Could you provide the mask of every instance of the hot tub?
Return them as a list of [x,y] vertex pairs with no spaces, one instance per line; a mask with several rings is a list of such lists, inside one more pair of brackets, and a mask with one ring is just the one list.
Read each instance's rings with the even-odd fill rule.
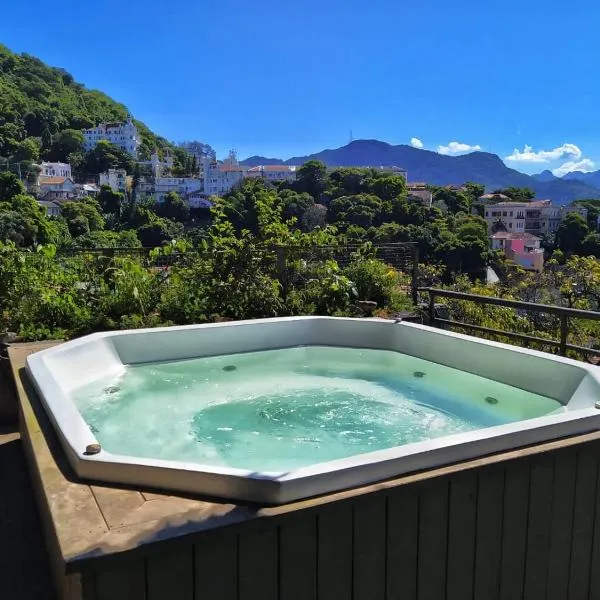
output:
[[93,334],[31,355],[26,365],[73,469],[82,478],[269,504],[281,503],[387,479],[398,475],[597,429],[600,425],[600,380],[594,367],[573,360],[418,325],[377,320],[318,317],[283,318]]

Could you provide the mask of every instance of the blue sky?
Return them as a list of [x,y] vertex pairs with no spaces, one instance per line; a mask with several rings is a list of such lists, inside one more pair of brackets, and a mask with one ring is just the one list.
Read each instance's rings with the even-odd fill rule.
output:
[[88,87],[98,88],[129,106],[135,116],[170,140],[198,139],[214,146],[221,157],[232,147],[243,157],[254,154],[287,158],[346,144],[351,130],[355,139],[373,138],[396,144],[406,143],[454,154],[476,147],[499,154],[510,166],[528,172],[600,168],[600,138],[598,134],[600,46],[597,42],[600,19],[600,4],[591,0],[502,0],[368,0],[309,0],[277,3],[266,0],[144,0],[66,0],[50,7],[38,1],[3,2],[0,41],[15,51],[32,53],[50,64],[64,67]]

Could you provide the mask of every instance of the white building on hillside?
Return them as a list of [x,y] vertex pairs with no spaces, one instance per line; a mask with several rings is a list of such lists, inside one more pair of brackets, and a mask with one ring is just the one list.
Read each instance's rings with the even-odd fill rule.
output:
[[55,176],[57,177],[39,176],[39,199],[48,200],[61,200],[70,199],[75,196],[75,186],[73,180],[69,177],[65,177]]
[[154,178],[141,178],[136,189],[136,194],[143,196],[153,196],[158,203],[163,202],[166,195],[170,192],[176,192],[184,199],[193,194],[202,191],[202,180],[198,178],[186,177],[156,177]]
[[206,196],[216,196],[225,194],[242,181],[245,175],[246,169],[239,165],[233,154],[229,159],[220,163],[216,162],[209,158],[205,158],[202,162],[203,182],[203,191]]
[[245,177],[260,177],[272,182],[283,181],[292,182],[296,180],[299,167],[295,166],[281,165],[262,165],[249,168],[245,171]]
[[143,165],[150,166],[154,177],[161,177],[164,173],[164,171],[173,167],[174,161],[173,157],[168,150],[165,154],[164,160],[161,160],[157,152],[153,153],[149,161],[138,161],[138,165]]
[[93,149],[100,140],[106,140],[137,158],[138,149],[141,144],[141,137],[138,130],[132,121],[131,116],[130,115],[125,123],[104,123],[90,129],[83,130],[84,140],[84,147],[86,151]]
[[130,179],[128,177],[125,169],[110,169],[106,172],[99,174],[99,186],[106,185],[110,186],[113,191],[125,193],[129,188]]
[[71,165],[67,163],[55,162],[44,162],[39,165],[41,169],[40,176],[55,177],[65,177],[72,178]]
[[[493,232],[502,229],[510,233],[527,233],[538,235],[554,234],[567,214],[574,212],[587,219],[587,208],[575,205],[561,206],[553,205],[550,200],[538,200],[530,202],[520,202],[504,201],[486,205],[484,209],[484,217],[488,225],[488,231]],[[493,196],[488,195],[480,199],[486,199]]]
[[408,181],[408,174],[406,169],[397,166],[391,165],[393,166],[370,166],[366,168],[374,169],[381,172],[391,174],[395,174],[404,177],[405,181]]
[[59,203],[54,201],[42,200],[38,200],[38,205],[44,209],[47,216],[52,217],[58,217],[61,213],[61,207]]
[[503,229],[508,232],[513,233],[525,233],[526,216],[525,212],[531,203],[523,202],[517,202],[503,201],[495,204],[487,205],[485,207],[484,217],[488,225],[488,229],[491,233],[496,229]]

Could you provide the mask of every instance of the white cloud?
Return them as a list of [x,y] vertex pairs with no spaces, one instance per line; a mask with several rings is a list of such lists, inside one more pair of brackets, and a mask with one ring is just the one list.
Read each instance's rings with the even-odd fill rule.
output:
[[415,148],[420,149],[424,148],[424,143],[419,138],[413,137],[410,141],[410,145]]
[[586,172],[590,172],[596,170],[596,164],[590,159],[585,158],[579,161],[568,161],[564,163],[559,167],[552,170],[552,173],[557,177],[561,177],[571,172],[577,171]]
[[474,145],[472,146],[468,144],[452,141],[446,146],[442,145],[438,146],[438,153],[445,155],[452,155],[461,154],[478,151],[482,149],[480,145]]
[[579,147],[571,143],[566,143],[561,146],[549,151],[542,150],[535,152],[532,146],[525,145],[523,151],[521,151],[515,148],[512,154],[506,157],[505,160],[514,162],[533,163],[546,163],[563,158],[568,157],[577,160],[581,159],[582,153]]

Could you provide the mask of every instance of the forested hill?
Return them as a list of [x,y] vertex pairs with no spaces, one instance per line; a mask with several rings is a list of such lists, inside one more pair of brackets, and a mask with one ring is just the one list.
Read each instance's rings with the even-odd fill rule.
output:
[[[87,89],[63,69],[49,66],[29,54],[15,54],[0,43],[0,158],[15,162],[37,160],[41,158],[51,158],[55,160],[69,160],[69,132],[94,126],[101,122],[124,121],[128,113],[127,107],[119,103],[100,91]],[[135,121],[142,135],[141,157],[148,155],[154,147],[163,148],[169,145],[167,141],[155,135],[141,122]],[[67,143],[59,143],[62,137]]]

